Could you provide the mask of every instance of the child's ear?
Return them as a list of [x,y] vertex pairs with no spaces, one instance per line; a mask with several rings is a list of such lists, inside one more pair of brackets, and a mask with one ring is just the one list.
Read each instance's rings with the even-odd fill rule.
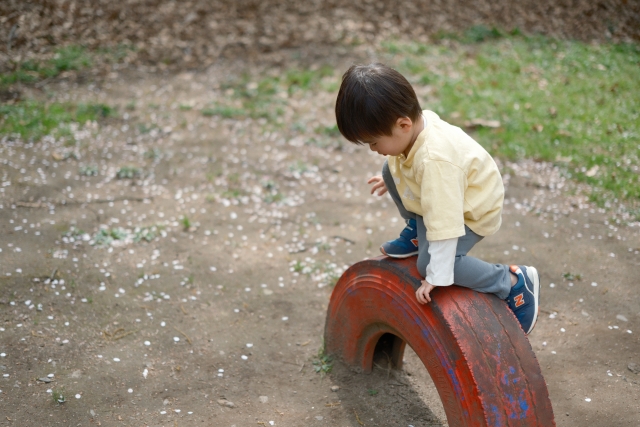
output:
[[406,117],[399,117],[396,122],[396,126],[398,126],[401,130],[406,131],[411,129],[413,125],[413,123],[410,118]]

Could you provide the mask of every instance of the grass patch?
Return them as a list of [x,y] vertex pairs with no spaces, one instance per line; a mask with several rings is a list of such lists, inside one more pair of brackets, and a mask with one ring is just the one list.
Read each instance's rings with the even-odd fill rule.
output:
[[142,168],[133,166],[121,166],[116,173],[116,177],[119,179],[136,179],[144,177],[144,172]]
[[577,274],[569,272],[565,273],[563,273],[563,278],[570,281],[578,280],[578,281],[582,280],[582,278],[581,274]]
[[238,118],[245,117],[249,114],[247,111],[241,108],[236,108],[228,106],[220,105],[216,105],[212,107],[205,108],[201,111],[202,115],[206,117],[216,116],[220,116],[224,118]]
[[187,216],[183,216],[180,220],[181,225],[182,224],[184,232],[185,231],[189,231],[189,230],[192,226],[192,224],[190,220]]
[[71,137],[69,126],[72,123],[84,124],[88,121],[97,121],[115,114],[114,109],[104,104],[83,104],[55,103],[47,104],[31,100],[10,104],[0,105],[0,134],[11,135],[17,135],[24,140],[38,140],[47,134],[59,137]]
[[[569,177],[589,184],[593,189],[590,197],[601,205],[622,200],[637,203],[640,199],[639,143],[640,123],[640,47],[635,45],[590,45],[573,41],[563,41],[542,37],[509,36],[490,29],[472,28],[460,38],[466,42],[446,50],[440,45],[429,46],[391,42],[382,47],[391,55],[395,66],[415,84],[430,84],[433,88],[432,95],[422,107],[433,110],[446,120],[467,129],[493,156],[514,160],[526,157],[560,164]],[[499,126],[482,126],[490,122]]]
[[136,227],[133,231],[133,241],[137,243],[143,241],[150,242],[154,240],[159,235],[160,231],[163,227],[156,225],[151,226],[141,227]]
[[90,68],[97,62],[104,61],[110,63],[115,63],[122,62],[135,48],[130,45],[121,44],[113,48],[103,49],[99,49],[93,52],[88,51],[85,47],[78,45],[71,45],[62,47],[56,50],[52,58],[45,61],[40,61],[28,60],[14,65],[14,70],[4,73],[0,73],[0,87],[6,87],[17,83],[30,84],[50,78],[54,78],[66,71],[79,71]]
[[85,166],[81,166],[78,171],[78,174],[82,176],[97,176],[99,172],[99,169],[97,165],[87,165]]
[[26,61],[19,64],[14,71],[0,74],[0,86],[6,86],[17,83],[34,83],[43,79],[56,77],[64,71],[81,70],[90,67],[93,61],[90,55],[84,47],[76,45],[71,45],[56,50],[54,56],[50,60],[43,62]]
[[53,389],[51,393],[51,398],[56,405],[59,405],[65,403],[66,401],[62,391],[57,389]]
[[[164,226],[157,224],[146,226],[138,226],[133,229],[125,229],[120,227],[112,228],[101,228],[89,241],[90,245],[98,247],[106,247],[110,246],[117,241],[123,244],[146,242],[151,242],[160,236],[163,232]],[[76,231],[72,228],[65,236],[70,240],[75,235],[69,235],[70,231],[72,234]],[[74,238],[77,240],[82,237],[82,235]]]
[[315,372],[323,376],[331,372],[333,367],[333,361],[332,357],[326,354],[325,346],[324,341],[322,345],[319,349],[317,354],[315,358],[312,362]]
[[110,245],[114,240],[124,241],[128,234],[126,230],[118,227],[118,228],[109,229],[103,228],[98,231],[91,240],[90,244],[100,247],[106,247]]

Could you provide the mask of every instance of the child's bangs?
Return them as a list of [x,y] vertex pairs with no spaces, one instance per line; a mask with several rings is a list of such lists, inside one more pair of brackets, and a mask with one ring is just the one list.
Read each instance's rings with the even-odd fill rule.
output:
[[392,118],[385,114],[376,114],[376,110],[382,110],[377,108],[373,111],[365,109],[355,108],[350,115],[351,117],[347,120],[343,120],[339,125],[341,132],[346,139],[359,145],[366,143],[377,137],[384,135],[389,135],[393,124]]
[[369,121],[364,118],[357,117],[347,125],[343,130],[343,135],[346,139],[359,145],[370,142],[373,139],[382,135],[388,134],[388,130],[386,126],[383,126],[381,122],[377,121]]

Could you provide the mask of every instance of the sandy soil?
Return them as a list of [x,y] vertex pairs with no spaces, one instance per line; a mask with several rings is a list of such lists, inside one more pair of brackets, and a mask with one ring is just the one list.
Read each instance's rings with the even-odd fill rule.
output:
[[[428,426],[447,425],[440,401],[424,367],[410,350],[403,371],[394,371],[380,365],[370,375],[353,373],[337,360],[327,375],[314,372],[332,283],[349,265],[378,253],[378,244],[396,236],[402,227],[390,199],[369,196],[366,179],[379,170],[383,159],[332,137],[312,135],[314,128],[333,125],[331,92],[298,93],[288,99],[282,127],[251,119],[241,121],[202,116],[198,111],[215,96],[224,96],[216,84],[235,69],[211,68],[208,72],[159,76],[142,73],[114,74],[104,82],[80,84],[54,83],[44,88],[56,98],[119,105],[127,115],[78,132],[77,158],[68,155],[74,148],[49,139],[33,145],[4,139],[0,146],[0,373],[0,426],[148,425],[281,426]],[[529,338],[547,382],[558,426],[640,426],[640,376],[628,367],[640,364],[640,297],[635,293],[640,265],[639,225],[618,224],[614,215],[587,203],[552,165],[529,162],[502,164],[507,188],[503,228],[471,252],[487,261],[536,265],[543,277],[541,320]],[[106,246],[91,245],[100,229],[124,228],[120,239]],[[116,179],[118,168],[127,165],[140,167],[145,175],[132,179]],[[133,241],[137,228],[157,226],[153,240]],[[84,176],[78,172],[96,164],[97,176]],[[54,403],[53,392],[63,394],[65,403]],[[136,108],[124,109],[134,100]]]

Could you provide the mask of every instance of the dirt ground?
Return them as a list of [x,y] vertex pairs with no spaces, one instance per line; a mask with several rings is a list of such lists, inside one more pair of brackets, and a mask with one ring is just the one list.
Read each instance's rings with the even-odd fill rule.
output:
[[[434,426],[447,425],[441,403],[424,367],[410,350],[403,371],[390,371],[380,365],[370,374],[355,374],[336,360],[329,374],[315,373],[332,281],[351,264],[378,254],[378,244],[396,236],[403,226],[389,198],[369,196],[366,179],[379,170],[383,159],[365,149],[340,142],[336,136],[312,137],[311,129],[333,125],[334,92],[300,92],[288,98],[281,127],[260,119],[235,120],[204,116],[199,112],[212,98],[225,96],[219,82],[239,69],[231,63],[198,73],[152,74],[142,71],[112,72],[107,79],[82,83],[55,81],[26,95],[120,106],[121,116],[76,132],[77,149],[49,139],[31,145],[4,137],[0,146],[0,426],[191,426]],[[492,262],[536,265],[543,278],[541,319],[529,339],[546,379],[558,426],[640,426],[640,362],[640,297],[635,293],[640,269],[640,224],[618,224],[614,214],[591,205],[552,165],[525,161],[501,164],[507,189],[502,230],[479,244],[471,254]],[[101,229],[122,229],[120,237],[107,245],[93,245]],[[132,179],[117,179],[117,171],[126,165],[139,167],[144,173]],[[339,56],[327,59],[336,70],[344,70],[349,60]],[[136,242],[144,230],[157,235]],[[96,175],[79,173],[96,164]],[[55,403],[52,394],[63,395],[64,403]]]

